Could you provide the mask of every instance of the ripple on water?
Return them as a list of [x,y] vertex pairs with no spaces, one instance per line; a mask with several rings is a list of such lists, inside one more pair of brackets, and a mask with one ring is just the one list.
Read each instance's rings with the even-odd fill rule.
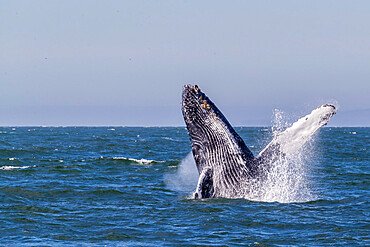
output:
[[[243,246],[263,245],[268,246],[323,246],[327,245],[366,246],[369,240],[368,165],[369,158],[365,149],[369,132],[369,128],[324,128],[317,135],[311,157],[313,162],[303,163],[310,173],[307,177],[312,184],[308,188],[317,198],[297,203],[283,203],[219,198],[215,199],[195,200],[190,197],[196,186],[198,174],[193,161],[183,168],[185,158],[192,149],[185,128],[133,128],[113,127],[91,128],[57,128],[16,128],[0,128],[0,143],[0,167],[23,167],[11,169],[0,169],[0,221],[2,232],[0,242],[12,246],[105,246],[220,246],[224,245]],[[249,146],[253,146],[253,152],[258,153],[271,136],[270,128],[245,128],[235,128]]]

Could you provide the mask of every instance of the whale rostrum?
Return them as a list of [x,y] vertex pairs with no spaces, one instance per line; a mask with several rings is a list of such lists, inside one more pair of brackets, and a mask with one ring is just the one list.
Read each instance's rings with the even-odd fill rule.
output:
[[192,151],[199,175],[199,178],[196,190],[193,194],[194,198],[207,198],[220,197],[235,198],[240,196],[246,188],[250,180],[263,180],[276,160],[283,156],[292,154],[302,146],[321,126],[326,125],[329,120],[335,113],[335,107],[330,104],[323,105],[314,110],[308,115],[300,119],[284,131],[274,136],[273,140],[255,157],[218,108],[197,85],[185,85],[183,88],[182,101],[182,112],[190,138],[192,146]]

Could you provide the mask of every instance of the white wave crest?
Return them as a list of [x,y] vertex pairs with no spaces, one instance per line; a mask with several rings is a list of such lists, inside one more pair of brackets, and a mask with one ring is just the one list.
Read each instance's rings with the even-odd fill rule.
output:
[[144,159],[138,159],[122,157],[114,157],[111,159],[119,160],[123,160],[132,161],[139,164],[144,165],[148,165],[154,163],[163,163],[166,161],[160,161]]
[[36,167],[36,165],[32,166],[2,166],[1,165],[0,170],[6,170],[21,169],[25,169],[33,167]]

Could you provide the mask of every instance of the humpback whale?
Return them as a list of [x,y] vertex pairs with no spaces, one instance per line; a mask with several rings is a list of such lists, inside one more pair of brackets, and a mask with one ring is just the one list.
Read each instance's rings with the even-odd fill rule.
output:
[[266,177],[270,169],[278,159],[287,155],[292,154],[300,148],[321,126],[326,125],[329,120],[335,113],[335,106],[330,104],[320,106],[305,117],[301,118],[290,127],[274,136],[273,140],[256,156],[250,151],[242,139],[236,132],[222,113],[204,92],[196,85],[185,85],[183,88],[182,99],[182,111],[192,146],[192,151],[199,175],[198,183],[195,191],[193,195],[195,199],[205,198],[222,197],[232,198],[239,197],[250,183],[250,181],[263,181]]

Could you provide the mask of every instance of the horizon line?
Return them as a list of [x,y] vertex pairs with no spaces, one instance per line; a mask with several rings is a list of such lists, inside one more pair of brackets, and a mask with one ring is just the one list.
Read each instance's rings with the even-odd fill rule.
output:
[[[28,127],[39,127],[43,128],[52,127],[100,127],[117,127],[121,128],[128,127],[151,128],[164,128],[168,127],[175,128],[186,128],[186,126],[184,125],[4,125],[0,125],[0,128],[12,128],[19,127],[23,128]],[[347,128],[351,127],[366,128],[370,127],[370,126],[358,125],[353,125],[333,126],[329,126],[325,125],[327,126],[323,126],[320,128]],[[274,126],[272,125],[236,125],[232,127],[249,127],[254,128],[252,127],[270,128]]]

